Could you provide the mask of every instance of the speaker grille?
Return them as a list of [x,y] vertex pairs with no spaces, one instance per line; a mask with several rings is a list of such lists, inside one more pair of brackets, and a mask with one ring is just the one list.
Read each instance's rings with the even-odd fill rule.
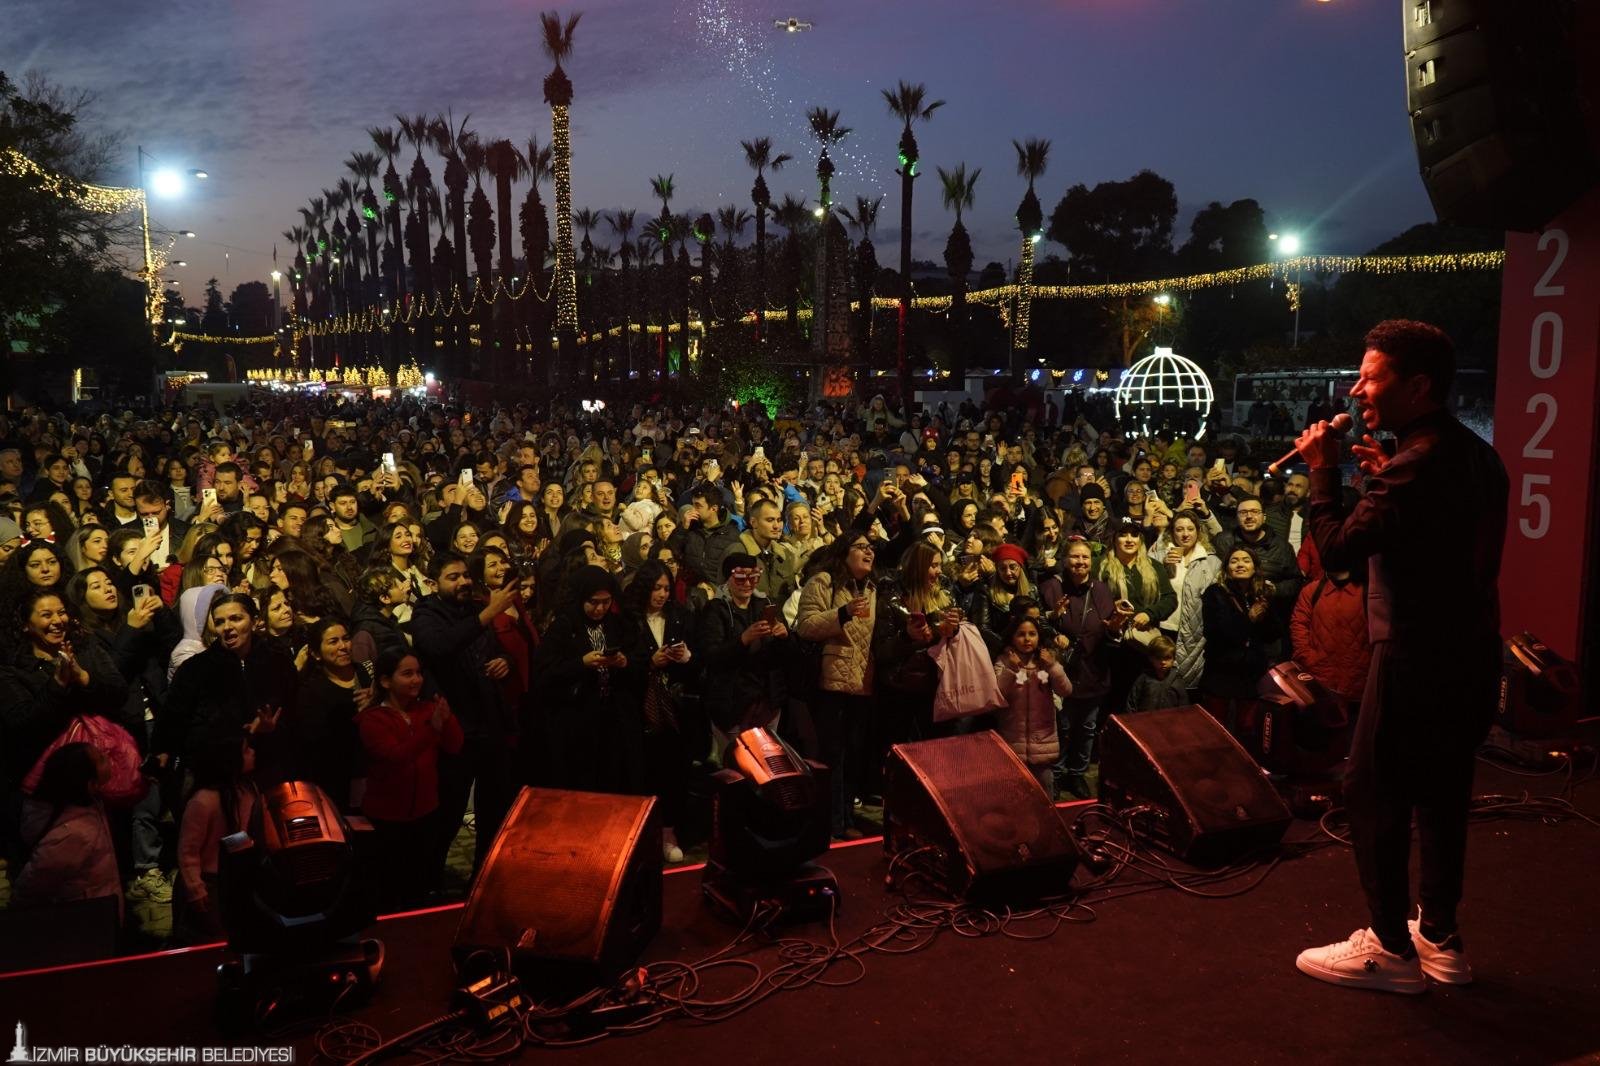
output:
[[1055,807],[1021,761],[994,733],[987,731],[959,737],[897,745],[890,752],[885,791],[886,850],[893,854],[918,848],[931,848],[950,892],[970,898],[1063,893],[1076,865],[1076,848]]
[[1143,805],[1154,809],[1155,815],[1141,820],[1154,838],[1183,857],[1201,861],[1227,857],[1280,839],[1292,816],[1258,765],[1228,732],[1202,707],[1186,707],[1111,716],[1102,740],[1101,798],[1120,810]]
[[524,975],[541,963],[568,963],[586,971],[607,971],[629,965],[660,926],[661,880],[654,798],[524,788],[504,821],[470,895],[456,938],[457,957],[483,947],[510,949]]

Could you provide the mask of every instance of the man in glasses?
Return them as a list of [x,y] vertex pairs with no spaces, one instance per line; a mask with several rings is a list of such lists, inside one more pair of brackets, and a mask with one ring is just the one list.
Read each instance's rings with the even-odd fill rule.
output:
[[699,614],[696,645],[706,669],[705,709],[715,727],[725,736],[731,736],[743,728],[773,725],[784,702],[781,649],[789,633],[776,603],[757,593],[763,572],[759,559],[747,552],[739,550],[728,553],[721,563],[722,587]]
[[1270,603],[1281,624],[1286,624],[1303,582],[1295,552],[1286,539],[1268,526],[1265,509],[1261,500],[1252,496],[1243,496],[1237,505],[1235,529],[1217,538],[1215,548],[1219,558],[1226,559],[1228,553],[1236,547],[1248,547],[1255,553],[1261,573],[1271,584]]

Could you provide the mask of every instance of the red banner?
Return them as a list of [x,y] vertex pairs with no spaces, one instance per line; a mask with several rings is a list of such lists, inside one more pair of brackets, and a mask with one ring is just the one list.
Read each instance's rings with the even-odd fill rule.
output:
[[1594,579],[1591,524],[1596,486],[1597,367],[1600,363],[1600,190],[1595,191],[1539,233],[1508,233],[1503,285],[1494,427],[1495,443],[1510,476],[1510,508],[1500,588],[1504,634],[1532,631],[1557,653],[1577,661],[1582,651],[1584,626],[1598,621],[1584,618],[1589,582]]

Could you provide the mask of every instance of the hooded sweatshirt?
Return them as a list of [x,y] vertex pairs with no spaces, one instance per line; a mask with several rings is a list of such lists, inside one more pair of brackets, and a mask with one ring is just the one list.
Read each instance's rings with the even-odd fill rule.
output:
[[205,650],[206,646],[203,639],[210,605],[215,595],[228,591],[222,583],[214,583],[190,589],[182,593],[179,602],[179,613],[183,635],[171,653],[167,671],[167,679],[170,683],[179,666],[195,655]]

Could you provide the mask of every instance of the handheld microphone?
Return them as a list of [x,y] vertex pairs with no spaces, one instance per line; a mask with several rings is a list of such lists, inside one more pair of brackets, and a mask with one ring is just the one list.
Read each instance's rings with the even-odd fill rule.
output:
[[[1339,412],[1328,423],[1329,429],[1335,436],[1342,437],[1352,428],[1354,421],[1351,415],[1346,412]],[[1275,477],[1279,476],[1281,468],[1286,467],[1300,457],[1298,451],[1292,448],[1289,452],[1266,468],[1267,475]]]

